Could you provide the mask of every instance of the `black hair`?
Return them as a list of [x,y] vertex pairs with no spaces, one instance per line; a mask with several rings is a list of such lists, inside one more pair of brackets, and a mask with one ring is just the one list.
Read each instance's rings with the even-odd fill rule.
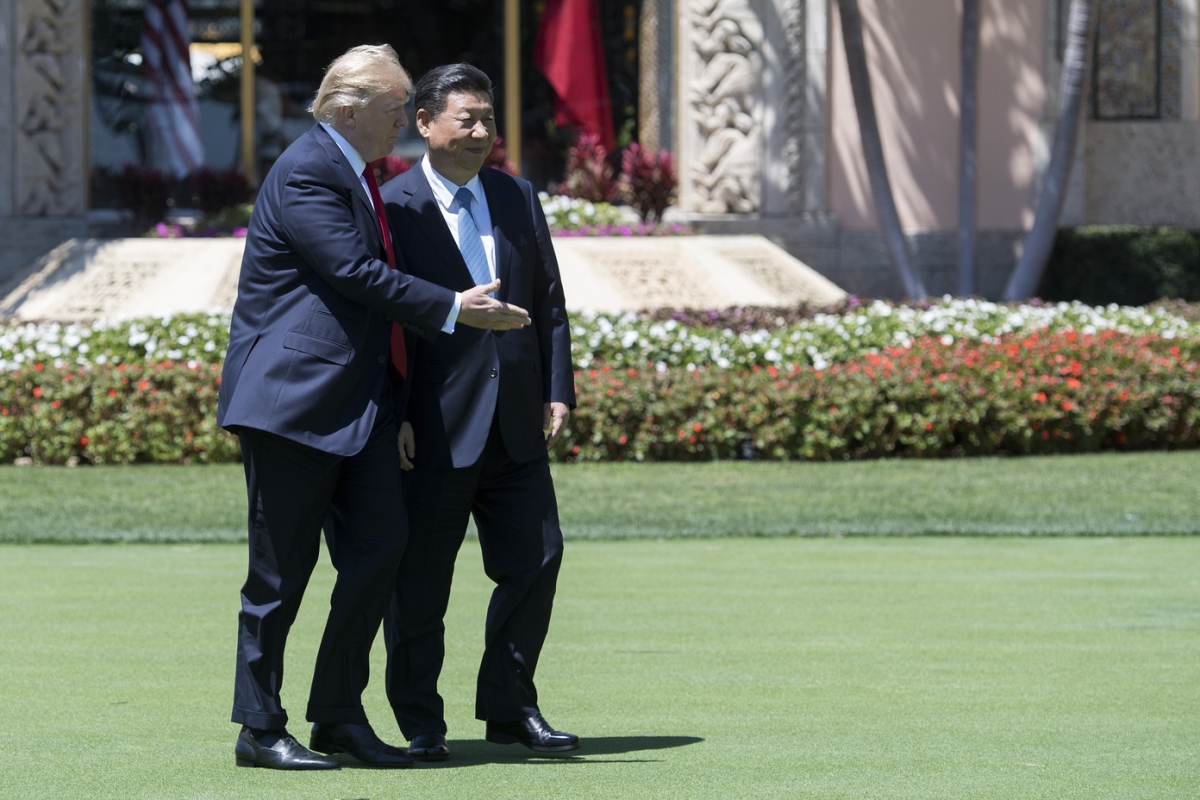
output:
[[435,118],[445,110],[450,94],[461,93],[486,95],[490,103],[494,103],[493,84],[487,74],[472,65],[465,63],[457,63],[437,67],[424,74],[416,84],[414,90],[415,109],[419,111],[423,109]]

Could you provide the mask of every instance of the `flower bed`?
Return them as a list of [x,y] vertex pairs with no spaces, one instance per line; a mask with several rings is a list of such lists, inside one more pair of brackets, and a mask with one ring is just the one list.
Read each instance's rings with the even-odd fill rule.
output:
[[932,336],[826,368],[767,366],[738,372],[712,368],[655,370],[592,368],[577,375],[580,400],[567,437],[555,449],[564,460],[702,460],[752,457],[776,460],[823,460],[899,456],[926,457],[1068,453],[1200,446],[1200,386],[1196,381],[1198,345],[1147,335],[1137,336],[1111,330],[1082,336],[1072,331],[1011,336],[989,343],[947,342]]
[[[911,343],[921,336],[937,335],[945,342],[992,342],[1003,336],[1071,330],[1086,334],[1109,330],[1131,334],[1200,340],[1200,315],[1183,305],[1095,308],[1080,304],[1006,305],[970,300],[945,300],[923,307],[898,306],[882,302],[860,305],[852,299],[843,309],[822,311],[809,309],[731,309],[719,312],[664,311],[646,315],[572,313],[573,357],[579,370],[603,363],[615,368],[643,368],[650,363],[661,371],[673,367],[735,369],[789,365],[825,367]],[[68,325],[54,323],[0,326],[0,371],[36,362],[72,367],[165,360],[219,364],[228,343],[229,312],[215,311],[211,313]]]
[[[574,315],[573,326],[579,406],[554,455],[561,460],[825,459],[1079,452],[1200,447],[1200,389],[1196,382],[1200,328],[1181,307],[1095,309],[1080,305],[1010,306],[954,300],[917,309],[877,303],[836,313],[795,314],[761,309],[705,314],[681,312],[642,316]],[[24,456],[40,463],[62,463],[73,457],[99,463],[236,461],[237,442],[215,426],[215,406],[229,315],[215,313],[89,325],[26,325],[0,329],[0,464]]]

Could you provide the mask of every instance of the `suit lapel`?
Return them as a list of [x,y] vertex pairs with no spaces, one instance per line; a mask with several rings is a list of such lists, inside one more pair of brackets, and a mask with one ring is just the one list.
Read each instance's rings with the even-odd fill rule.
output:
[[451,233],[422,168],[419,163],[395,180],[403,180],[402,188],[406,197],[403,206],[413,218],[416,227],[427,240],[435,252],[440,255],[453,285],[449,288],[459,287],[459,291],[472,288],[474,281]]
[[[377,220],[375,210],[363,187],[360,176],[356,174],[338,145],[319,123],[313,127],[313,134],[335,164],[345,184],[350,191],[353,202],[358,204],[362,210],[369,214],[371,220]],[[376,221],[365,233],[374,244],[374,248],[378,255],[384,253],[382,234]],[[384,255],[381,260],[387,260]]]

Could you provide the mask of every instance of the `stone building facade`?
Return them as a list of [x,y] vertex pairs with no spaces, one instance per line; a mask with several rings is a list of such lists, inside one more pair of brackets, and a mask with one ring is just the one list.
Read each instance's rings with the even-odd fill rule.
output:
[[[836,0],[643,0],[638,21],[638,137],[644,145],[674,150],[680,181],[676,214],[705,232],[765,235],[848,290],[866,296],[897,296],[900,291],[878,232],[843,55]],[[1099,0],[1099,26],[1091,90],[1062,224],[1166,224],[1200,229],[1200,116],[1196,0]],[[13,270],[87,228],[88,133],[87,0],[0,0],[0,281]],[[950,292],[956,284],[959,3],[955,0],[860,0],[881,134],[900,216],[931,292]],[[980,285],[984,294],[998,295],[1030,227],[1054,127],[1067,0],[982,0],[978,206]]]

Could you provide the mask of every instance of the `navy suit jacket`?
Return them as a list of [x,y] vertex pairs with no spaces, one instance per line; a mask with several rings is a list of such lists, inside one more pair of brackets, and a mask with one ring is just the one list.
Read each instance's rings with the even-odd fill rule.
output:
[[335,141],[317,124],[282,153],[262,183],[249,226],[219,397],[217,424],[234,431],[243,427],[266,431],[335,455],[350,456],[362,450],[381,408],[391,411],[393,383],[388,380],[390,323],[393,319],[404,324],[411,365],[413,344],[418,337],[435,340],[454,303],[454,292],[406,275],[397,250],[397,271],[388,266],[377,218],[362,185]]
[[[493,224],[497,276],[502,282],[497,298],[530,311],[531,325],[516,330],[492,331],[457,326],[454,334],[418,343],[411,373],[411,390],[398,414],[414,425],[417,458],[422,466],[433,468],[467,467],[479,458],[496,417],[508,455],[521,464],[546,455],[542,404],[553,401],[575,406],[574,374],[570,350],[570,332],[558,265],[540,203],[531,183],[486,167],[479,173]],[[381,189],[396,244],[411,274],[455,291],[464,291],[475,285],[420,164],[385,184]]]

